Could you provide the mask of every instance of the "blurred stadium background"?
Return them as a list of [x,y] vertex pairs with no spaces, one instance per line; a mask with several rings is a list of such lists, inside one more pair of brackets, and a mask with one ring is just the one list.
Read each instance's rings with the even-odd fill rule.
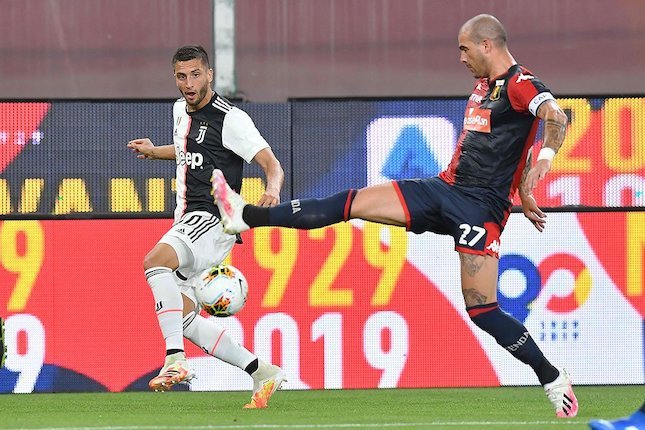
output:
[[[537,190],[538,201],[550,210],[547,230],[540,236],[520,214],[512,215],[502,242],[500,300],[504,308],[525,323],[553,363],[567,366],[579,385],[644,384],[645,375],[645,3],[635,0],[446,2],[438,0],[110,0],[0,0],[0,54],[0,316],[7,320],[8,361],[0,373],[0,393],[144,390],[150,375],[156,372],[164,354],[150,295],[141,270],[142,257],[172,223],[174,165],[135,160],[124,146],[129,139],[147,136],[159,144],[171,141],[171,105],[178,94],[172,78],[171,57],[178,45],[201,43],[213,56],[218,89],[248,111],[283,163],[288,177],[281,199],[316,196],[395,178],[436,174],[446,165],[455,143],[473,77],[458,61],[457,32],[464,20],[483,12],[495,14],[507,27],[511,52],[549,85],[571,118],[567,139],[550,175]],[[459,290],[457,263],[450,239],[365,223],[350,223],[310,232],[266,228],[246,233],[229,260],[244,272],[251,286],[249,302],[239,317],[220,321],[250,349],[286,368],[292,389],[470,387],[538,384],[533,375],[469,322]],[[248,390],[251,382],[244,373],[213,360],[194,347],[188,351],[199,377],[192,390]],[[262,188],[259,170],[251,167],[242,192],[251,200]],[[129,367],[115,369],[126,356]]]

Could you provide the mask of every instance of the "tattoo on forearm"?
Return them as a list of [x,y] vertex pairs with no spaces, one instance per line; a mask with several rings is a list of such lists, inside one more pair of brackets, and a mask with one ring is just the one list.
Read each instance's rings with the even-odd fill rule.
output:
[[485,304],[487,300],[487,297],[477,290],[473,288],[465,290],[462,291],[464,298],[465,303],[467,307]]
[[461,266],[463,270],[468,276],[472,277],[476,275],[484,264],[485,258],[482,256],[462,253],[458,253],[461,261]]
[[530,148],[529,151],[526,164],[525,165],[522,174],[520,182],[520,184],[524,184],[525,181],[532,166],[532,153]]
[[566,129],[566,123],[559,120],[549,118],[544,121],[544,146],[551,148],[557,152],[561,146],[564,140]]

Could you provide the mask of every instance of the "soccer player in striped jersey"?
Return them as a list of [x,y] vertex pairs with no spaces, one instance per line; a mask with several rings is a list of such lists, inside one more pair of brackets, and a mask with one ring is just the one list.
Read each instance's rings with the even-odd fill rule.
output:
[[[225,231],[235,232],[266,225],[312,229],[355,218],[403,227],[415,233],[431,232],[453,236],[461,267],[461,288],[468,315],[477,326],[489,334],[514,357],[532,368],[559,417],[574,417],[578,410],[578,402],[573,392],[570,378],[565,370],[554,367],[547,359],[522,323],[503,311],[497,304],[497,294],[500,235],[509,216],[513,194],[519,189],[524,214],[540,232],[547,221],[532,195],[535,185],[549,172],[553,158],[563,142],[568,119],[544,84],[525,67],[518,64],[508,50],[506,31],[500,22],[492,15],[478,15],[467,21],[460,30],[458,37],[460,60],[472,73],[476,79],[474,90],[467,104],[462,131],[453,157],[447,169],[436,177],[419,179],[398,180],[357,190],[347,190],[327,198],[300,200],[266,208],[249,205],[227,186],[222,174],[216,170],[213,177],[214,196],[221,211]],[[544,144],[534,165],[530,156],[540,118],[544,123]]]
[[200,46],[184,46],[177,50],[172,60],[176,85],[182,95],[173,107],[173,144],[156,146],[147,138],[131,140],[127,145],[139,158],[172,160],[176,161],[176,206],[173,225],[145,257],[143,262],[146,278],[154,296],[156,313],[166,347],[166,360],[159,374],[148,383],[152,391],[170,390],[174,384],[188,382],[195,376],[186,360],[183,337],[187,338],[209,354],[244,370],[254,379],[254,389],[251,401],[246,408],[265,408],[271,396],[286,379],[280,368],[265,362],[237,343],[215,322],[200,315],[193,288],[193,278],[205,269],[222,262],[234,245],[237,236],[223,232],[219,211],[211,197],[211,175],[215,168],[222,172],[232,189],[240,192],[243,164],[254,162],[263,168],[266,178],[266,188],[258,203],[262,207],[272,207],[280,202],[280,192],[284,179],[284,172],[269,146],[247,114],[216,93],[212,88],[213,74],[206,51]]

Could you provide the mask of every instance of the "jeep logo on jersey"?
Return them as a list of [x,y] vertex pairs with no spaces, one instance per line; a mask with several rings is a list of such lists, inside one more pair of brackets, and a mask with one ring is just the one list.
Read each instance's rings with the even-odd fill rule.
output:
[[191,169],[200,168],[203,164],[203,154],[199,153],[186,152],[180,151],[179,156],[177,160],[177,165],[188,165]]
[[198,131],[198,135],[196,138],[196,143],[201,144],[204,140],[206,132],[208,128],[208,125],[204,123],[201,124]]

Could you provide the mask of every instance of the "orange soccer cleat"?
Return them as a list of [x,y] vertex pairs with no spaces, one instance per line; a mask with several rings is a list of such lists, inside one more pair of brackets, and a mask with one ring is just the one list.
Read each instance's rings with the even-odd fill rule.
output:
[[244,409],[258,409],[267,408],[269,400],[275,391],[279,389],[284,382],[286,382],[286,376],[280,367],[260,361],[258,369],[251,375],[254,382],[254,387],[252,397],[250,402],[244,406]]
[[185,358],[176,358],[171,356],[167,356],[166,363],[158,375],[149,382],[150,389],[154,391],[170,391],[174,385],[181,383],[189,383],[195,376],[194,372],[189,367]]

